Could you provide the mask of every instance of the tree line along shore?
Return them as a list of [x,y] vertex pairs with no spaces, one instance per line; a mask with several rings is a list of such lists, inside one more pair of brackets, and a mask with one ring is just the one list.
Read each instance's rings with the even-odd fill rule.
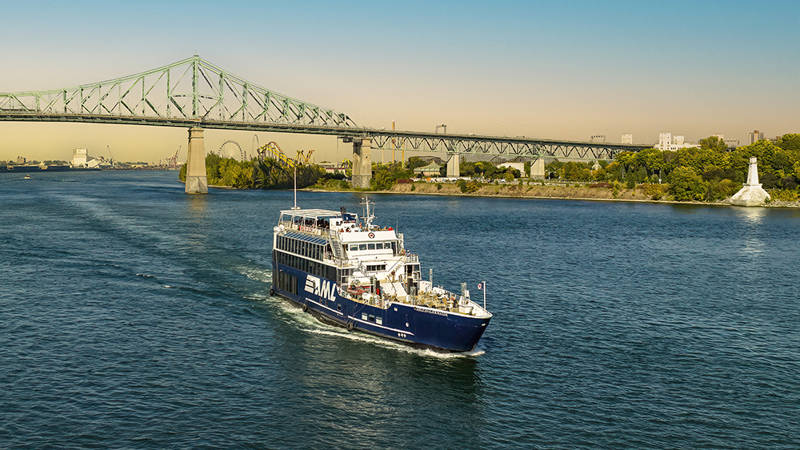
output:
[[[730,150],[716,136],[700,140],[698,148],[686,148],[675,151],[664,151],[653,148],[635,152],[622,152],[612,161],[600,161],[596,163],[552,161],[545,166],[546,180],[530,179],[530,163],[525,163],[523,171],[485,161],[461,163],[461,179],[449,181],[415,173],[415,169],[430,163],[420,157],[412,157],[405,163],[374,164],[370,190],[354,189],[348,180],[350,174],[327,174],[319,165],[299,165],[297,173],[297,188],[327,191],[362,191],[452,195],[496,196],[542,198],[567,198],[718,203],[731,196],[741,188],[746,178],[749,157],[757,156],[760,182],[771,195],[772,206],[797,206],[800,195],[800,134],[787,134],[774,141],[765,140]],[[208,185],[244,189],[287,189],[293,186],[294,171],[275,159],[240,161],[209,154],[206,159]],[[185,179],[185,165],[180,172],[181,181]]]

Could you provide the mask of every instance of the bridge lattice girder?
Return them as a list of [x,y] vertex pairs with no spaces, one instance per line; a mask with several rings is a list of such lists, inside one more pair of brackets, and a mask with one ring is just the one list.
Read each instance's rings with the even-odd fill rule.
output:
[[271,91],[223,70],[198,56],[194,56],[181,61],[134,75],[62,89],[5,93],[0,93],[0,113],[35,113],[41,117],[77,115],[163,119],[184,119],[199,122],[210,120],[229,122],[244,122],[352,127],[356,125],[347,115]]
[[196,55],[181,61],[134,75],[63,89],[0,93],[0,121],[75,122],[183,127],[329,135],[350,139],[371,138],[373,148],[384,149],[395,148],[409,151],[538,157],[543,156],[570,159],[610,159],[622,151],[637,151],[651,146],[539,139],[535,138],[413,132],[359,127],[348,115],[274,92],[223,70]]
[[373,148],[388,149],[392,148],[426,152],[442,152],[451,154],[505,155],[506,156],[539,157],[543,156],[566,159],[594,160],[603,159],[612,159],[619,153],[623,151],[634,151],[649,147],[631,145],[582,142],[564,142],[523,138],[511,138],[465,135],[440,135],[422,136],[417,133],[412,136],[401,133],[371,134]]

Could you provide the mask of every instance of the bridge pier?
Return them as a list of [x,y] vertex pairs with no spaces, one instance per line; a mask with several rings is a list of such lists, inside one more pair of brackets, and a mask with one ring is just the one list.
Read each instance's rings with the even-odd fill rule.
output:
[[531,163],[530,178],[542,180],[545,179],[545,164],[543,158],[540,157]]
[[208,193],[207,182],[206,166],[205,164],[206,154],[204,144],[203,129],[198,127],[191,127],[188,132],[188,152],[185,191],[188,194],[204,194]]
[[460,177],[460,154],[452,153],[447,163],[447,169],[446,173],[447,177]]
[[367,189],[371,187],[372,170],[370,158],[371,138],[353,138],[352,175],[352,183],[355,188]]

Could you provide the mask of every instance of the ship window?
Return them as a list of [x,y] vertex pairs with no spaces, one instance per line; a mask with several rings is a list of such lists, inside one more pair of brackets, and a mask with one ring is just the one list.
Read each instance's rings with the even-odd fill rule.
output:
[[367,245],[365,244],[359,244],[359,250],[361,250],[362,251],[367,249]]
[[375,322],[375,316],[373,315],[369,315],[368,318],[369,321],[374,322]]
[[375,250],[376,248],[375,244],[373,243],[368,243],[370,244],[366,244],[368,245],[368,249],[371,250]]
[[361,317],[362,319],[363,320],[367,320],[368,315],[366,313],[362,313]]
[[358,245],[356,244],[350,244],[349,247],[349,251],[357,251],[358,249]]
[[382,318],[380,317],[376,317],[376,318],[375,322],[380,325],[382,324]]

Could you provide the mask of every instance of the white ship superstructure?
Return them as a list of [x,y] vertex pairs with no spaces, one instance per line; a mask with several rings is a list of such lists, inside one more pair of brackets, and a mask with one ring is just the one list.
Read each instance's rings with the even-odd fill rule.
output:
[[284,209],[274,230],[274,257],[273,290],[341,325],[413,343],[452,350],[469,350],[477,342],[492,315],[481,305],[471,300],[465,283],[457,294],[433,285],[431,280],[422,280],[419,257],[405,248],[403,234],[392,228],[374,225],[368,201],[363,219],[350,212],[315,209]]

